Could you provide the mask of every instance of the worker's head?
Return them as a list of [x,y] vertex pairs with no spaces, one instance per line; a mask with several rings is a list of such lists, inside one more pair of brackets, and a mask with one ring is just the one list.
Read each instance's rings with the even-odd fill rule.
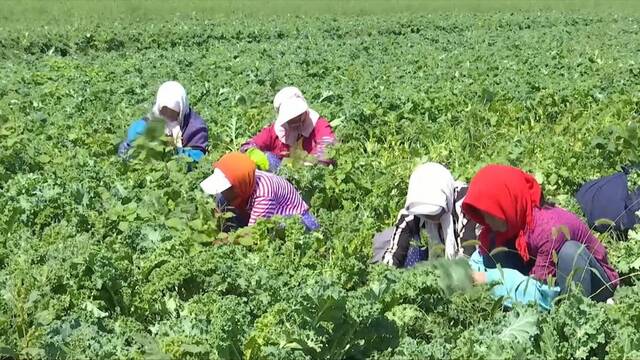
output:
[[256,165],[252,159],[244,153],[234,152],[225,155],[217,162],[213,164],[213,174],[199,184],[204,192],[211,195],[216,195],[221,194],[228,203],[241,210],[245,209],[249,199],[253,193],[255,182]]
[[455,181],[450,171],[440,164],[434,163],[424,163],[415,168],[409,180],[409,184],[404,211],[427,221],[437,223],[441,221],[442,217],[446,214],[450,215],[453,210]]
[[175,81],[168,81],[161,85],[158,90],[154,107],[152,112],[155,117],[164,119],[169,124],[181,124],[189,108],[189,106],[186,91],[182,85]]

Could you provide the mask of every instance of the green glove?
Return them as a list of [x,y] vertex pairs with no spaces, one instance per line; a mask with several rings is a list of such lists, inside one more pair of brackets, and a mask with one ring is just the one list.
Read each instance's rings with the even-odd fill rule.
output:
[[268,171],[269,169],[269,163],[268,158],[266,154],[260,150],[256,148],[252,148],[248,150],[247,149],[246,154],[255,162],[258,169],[264,171]]

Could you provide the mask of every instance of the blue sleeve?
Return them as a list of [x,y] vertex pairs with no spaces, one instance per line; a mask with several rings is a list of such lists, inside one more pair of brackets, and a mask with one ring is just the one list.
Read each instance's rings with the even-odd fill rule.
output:
[[473,271],[486,272],[487,283],[492,286],[491,291],[492,295],[496,297],[503,297],[505,305],[510,307],[514,302],[526,304],[531,303],[537,303],[540,308],[548,311],[552,306],[553,301],[560,292],[560,287],[551,287],[529,276],[523,274],[516,270],[507,268],[491,269],[487,269],[484,265],[482,257],[476,249],[468,261]]
[[127,138],[126,140],[129,145],[132,145],[134,141],[144,134],[145,131],[147,127],[147,122],[143,119],[139,119],[132,123],[129,127],[127,133]]
[[147,123],[144,119],[140,119],[133,122],[129,127],[127,131],[127,135],[125,140],[121,142],[118,148],[118,155],[121,157],[126,159],[129,151],[132,146],[134,141],[142,135],[143,135],[147,127]]
[[537,303],[541,309],[548,310],[552,307],[552,303],[555,298],[560,292],[560,287],[551,287],[537,280],[530,276],[527,276],[514,269],[503,268],[499,269],[488,269],[486,273],[487,281],[492,287],[492,294],[497,297],[504,297],[504,305],[511,306],[513,302],[528,304],[526,303]]
[[176,152],[180,155],[186,156],[190,158],[195,162],[197,162],[203,158],[205,154],[201,150],[189,148],[178,148]]
[[484,264],[482,256],[480,254],[479,250],[476,249],[471,256],[468,261],[470,266],[473,271],[480,272],[486,272],[487,270]]

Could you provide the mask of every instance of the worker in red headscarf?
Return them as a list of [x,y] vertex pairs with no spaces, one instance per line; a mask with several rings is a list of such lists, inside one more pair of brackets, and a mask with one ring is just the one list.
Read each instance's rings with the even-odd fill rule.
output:
[[[601,301],[611,298],[618,283],[618,275],[608,262],[606,249],[575,214],[545,201],[539,184],[534,177],[515,167],[500,165],[490,165],[481,169],[472,179],[462,208],[466,216],[482,226],[479,249],[470,259],[476,283],[488,283],[497,285],[491,288],[495,295],[504,296],[507,306],[513,302],[536,302],[543,308],[550,309],[553,300],[558,294],[566,292],[572,283],[579,283],[585,296]],[[551,277],[556,277],[555,285],[548,282]],[[505,251],[492,251],[506,247]],[[501,269],[496,268],[497,263],[501,265]]]

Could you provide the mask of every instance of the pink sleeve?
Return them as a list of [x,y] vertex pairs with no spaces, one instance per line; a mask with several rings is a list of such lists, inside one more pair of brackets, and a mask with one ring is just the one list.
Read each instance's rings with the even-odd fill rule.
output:
[[[556,276],[556,270],[557,266],[556,262],[558,253],[564,243],[568,241],[563,231],[560,231],[560,226],[547,223],[552,218],[544,218],[537,219],[536,228],[533,232],[528,235],[529,251],[530,256],[535,259],[534,265],[530,271],[530,275],[541,281],[546,282],[549,276]],[[555,227],[559,230],[554,230]],[[568,229],[569,233],[572,230]],[[554,232],[556,234],[554,239]]]
[[321,142],[329,143],[333,143],[335,140],[335,136],[329,123],[327,120],[321,117],[316,123],[315,128],[315,137],[316,143],[323,143]]
[[277,137],[273,128],[272,124],[265,127],[257,134],[246,142],[241,146],[240,151],[244,152],[251,148],[255,147],[262,151],[275,151],[273,144],[275,143],[274,141]]
[[314,138],[315,147],[312,152],[320,161],[328,164],[333,162],[325,158],[326,147],[335,143],[335,136],[328,121],[323,118],[319,118],[314,129],[315,140]]

